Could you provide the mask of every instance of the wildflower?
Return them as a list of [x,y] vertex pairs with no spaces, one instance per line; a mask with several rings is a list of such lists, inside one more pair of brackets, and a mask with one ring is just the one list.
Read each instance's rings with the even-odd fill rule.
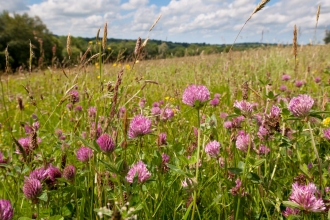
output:
[[241,110],[241,113],[244,115],[250,115],[252,112],[254,108],[257,104],[255,103],[250,103],[244,100],[240,101],[235,100],[234,107]]
[[75,111],[80,112],[82,111],[82,106],[79,105],[75,107]]
[[257,134],[260,139],[263,140],[267,140],[267,137],[269,134],[268,128],[267,130],[264,126],[260,126]]
[[124,116],[126,112],[126,108],[125,107],[121,107],[119,110],[119,118],[125,117]]
[[298,80],[295,82],[295,86],[299,88],[303,86],[305,83],[302,81]]
[[298,215],[300,211],[299,209],[295,208],[293,209],[289,207],[286,207],[285,211],[282,212],[282,213],[286,218],[290,216],[291,215]]
[[92,44],[93,44],[93,41],[90,41],[87,43]]
[[200,108],[202,103],[203,103],[209,100],[210,98],[210,93],[208,89],[205,86],[201,85],[190,85],[184,91],[182,99],[183,103],[193,107]]
[[63,176],[66,180],[70,181],[74,181],[73,180],[75,176],[76,170],[75,166],[71,165],[68,165],[68,166],[64,168],[63,172]]
[[330,117],[326,117],[328,118],[325,118],[322,122],[323,125],[327,127],[330,125]]
[[288,106],[288,108],[294,116],[299,117],[303,117],[307,116],[314,103],[314,101],[310,96],[306,95],[300,95],[297,97],[292,98]]
[[223,112],[220,113],[220,118],[224,119],[229,115],[227,113]]
[[73,108],[73,104],[71,103],[69,103],[65,106],[69,109],[67,110],[72,110]]
[[146,101],[146,99],[142,98],[139,103],[140,108],[144,108]]
[[247,152],[248,150],[248,148],[250,144],[250,136],[249,134],[245,134],[244,131],[241,131],[237,137],[236,142],[236,148],[244,152]]
[[7,200],[1,199],[0,202],[0,219],[3,220],[11,220],[13,216],[13,211],[14,211],[12,206],[9,200]]
[[241,186],[242,183],[240,179],[238,179],[240,178],[236,179],[235,184],[236,182],[236,186],[230,189],[231,194],[234,196],[238,195],[243,196],[245,196],[246,192],[245,194],[244,187]]
[[128,133],[129,138],[134,138],[148,134],[152,132],[151,129],[151,120],[146,117],[141,115],[137,115],[131,120],[129,130],[129,135]]
[[220,99],[220,95],[221,94],[217,93],[215,95],[214,93],[214,98],[216,98]]
[[330,128],[326,128],[328,129],[323,130],[324,136],[327,140],[330,140]]
[[23,192],[24,194],[27,199],[31,199],[34,203],[35,202],[37,201],[39,196],[41,195],[42,191],[42,187],[41,182],[37,179],[31,178],[29,178],[25,180],[23,187]]
[[70,97],[69,95],[69,98],[72,104],[74,104],[78,102],[79,102],[79,92],[76,90],[71,90],[69,93]]
[[162,154],[162,162],[163,164],[167,164],[169,162],[170,158],[167,154],[163,153]]
[[154,115],[159,115],[161,113],[161,109],[157,106],[151,108],[151,113]]
[[163,120],[167,120],[170,119],[174,116],[174,112],[173,109],[169,108],[165,108],[165,110],[164,108],[161,115],[161,119]]
[[92,149],[91,149],[87,147],[82,146],[82,147],[78,149],[76,153],[77,159],[83,162],[87,162],[93,157],[93,153]]
[[240,128],[241,127],[241,123],[244,121],[245,117],[243,116],[239,116],[237,117],[236,117],[232,119],[232,123],[234,128]]
[[219,157],[218,162],[219,162],[219,166],[222,168],[224,168],[225,164],[225,161],[223,157]]
[[270,111],[269,117],[272,118],[279,117],[280,115],[281,109],[277,106],[274,105],[274,107],[273,105]]
[[44,181],[46,178],[47,177],[45,173],[47,171],[42,167],[40,168],[38,168],[30,172],[29,177],[31,179],[36,179],[40,181]]
[[286,85],[281,85],[279,89],[279,90],[283,92],[287,90],[287,89]]
[[314,183],[310,183],[307,185],[300,185],[296,182],[292,184],[292,192],[289,198],[289,200],[297,204],[301,210],[303,210],[309,212],[321,212],[325,210],[325,206],[322,199],[317,199],[314,194],[318,192]]
[[291,79],[291,76],[286,74],[283,74],[282,76],[282,80],[285,81],[287,81]]
[[315,83],[317,83],[321,82],[321,78],[319,77],[315,77],[314,80]]
[[142,183],[149,179],[151,176],[151,175],[146,166],[142,161],[140,161],[138,162],[132,166],[128,173],[126,177],[126,179],[129,183],[133,183],[134,179],[134,178],[137,174],[138,182],[141,183]]
[[165,145],[167,144],[166,140],[167,138],[167,134],[165,133],[161,133],[158,135],[158,139],[157,142],[158,146]]
[[118,65],[115,63],[114,62],[113,67],[116,67]]
[[99,146],[101,150],[102,151],[106,153],[109,153],[113,151],[115,147],[115,144],[112,138],[107,134],[102,134],[96,141]]
[[215,107],[216,106],[219,104],[219,98],[214,98],[210,101],[210,105]]
[[96,116],[97,111],[96,107],[92,106],[90,107],[89,107],[87,111],[88,113],[88,117],[94,119]]
[[215,140],[210,142],[205,146],[205,152],[212,157],[216,157],[219,153],[220,147],[220,143]]
[[234,126],[233,125],[231,121],[225,121],[224,124],[224,128],[229,129],[230,129]]
[[47,169],[45,171],[46,181],[47,185],[52,186],[56,183],[56,179],[59,178],[61,178],[62,174],[59,168],[56,167],[52,165],[49,165]]
[[3,154],[0,150],[0,164],[4,164],[8,162],[7,161],[6,158],[5,160]]
[[269,153],[270,152],[270,148],[267,147],[263,145],[260,145],[258,150],[256,150],[256,153],[260,155],[265,155]]
[[193,183],[191,179],[189,178],[185,178],[182,182],[182,187],[186,188],[187,187],[192,185]]

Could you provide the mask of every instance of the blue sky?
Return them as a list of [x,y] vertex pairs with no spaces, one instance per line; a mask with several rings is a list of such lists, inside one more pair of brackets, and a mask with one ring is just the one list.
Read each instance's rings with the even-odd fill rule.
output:
[[[144,38],[149,37],[153,39],[166,40],[177,42],[202,42],[214,44],[232,43],[245,21],[250,15],[260,0],[168,0],[164,1],[158,0],[39,0],[0,0],[0,11],[5,10],[17,13],[27,13],[32,16],[39,16],[51,32],[58,35],[65,35],[69,33],[73,36],[94,37],[99,27],[103,27],[104,23],[108,22],[108,37],[128,39]],[[292,31],[295,23],[299,29],[298,43],[307,44],[312,38],[321,43],[330,22],[330,0],[271,0],[264,9],[253,15],[251,19],[243,30],[237,42],[261,42],[261,38],[264,43],[292,43]],[[319,3],[322,7],[315,38],[314,34],[316,21],[316,12]],[[148,31],[153,22],[161,14],[161,18],[152,32]]]

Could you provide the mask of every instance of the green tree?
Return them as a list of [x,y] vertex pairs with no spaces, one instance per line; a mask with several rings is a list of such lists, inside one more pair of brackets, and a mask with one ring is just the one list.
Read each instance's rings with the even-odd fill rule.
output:
[[[7,46],[10,57],[11,63],[10,62],[11,67],[14,71],[20,66],[29,66],[30,48],[30,41],[33,46],[33,52],[34,56],[33,61],[33,66],[39,66],[39,67],[50,64],[54,54],[58,59],[62,59],[61,51],[63,47],[57,38],[50,33],[39,17],[30,17],[26,14],[21,15],[17,14],[10,15],[6,10],[0,16],[0,51],[3,52]],[[1,58],[0,64],[0,68],[4,70],[4,60]],[[55,55],[52,50],[54,45],[56,45],[55,50]]]
[[330,43],[330,30],[326,30],[326,35],[324,39],[325,44],[326,44]]

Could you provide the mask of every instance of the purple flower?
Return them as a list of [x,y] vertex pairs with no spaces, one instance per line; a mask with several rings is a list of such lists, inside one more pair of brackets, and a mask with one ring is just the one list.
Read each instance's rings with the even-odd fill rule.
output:
[[220,147],[220,143],[215,140],[210,142],[205,146],[205,152],[212,157],[216,157],[219,153]]
[[140,108],[144,108],[146,101],[146,99],[142,98],[139,103]]
[[70,100],[72,104],[74,104],[78,102],[79,102],[79,92],[76,90],[71,90],[69,93],[70,97],[69,95],[69,100]]
[[237,136],[236,143],[236,148],[244,152],[247,152],[248,150],[248,148],[250,144],[250,136],[249,134],[245,134],[244,131],[241,131],[239,135]]
[[253,110],[257,105],[256,103],[250,103],[244,100],[240,101],[235,100],[234,107],[240,109],[242,114],[245,115],[249,115],[251,114]]
[[220,99],[220,95],[221,94],[217,93],[215,95],[214,93],[214,98],[216,98]]
[[210,105],[215,107],[216,106],[219,104],[219,98],[215,98],[217,97],[213,98],[210,102]]
[[170,158],[167,154],[163,153],[162,154],[162,162],[163,164],[167,164],[169,162]]
[[314,81],[317,83],[321,82],[321,78],[320,77],[316,77],[315,76]]
[[189,178],[185,178],[182,182],[182,187],[186,188],[187,187],[192,185],[193,183],[191,179]]
[[1,199],[0,202],[0,219],[3,220],[11,220],[13,216],[13,211],[14,211],[11,204],[9,200],[7,200]]
[[268,128],[267,130],[264,126],[260,126],[257,134],[260,139],[263,140],[267,140],[267,137],[269,134]]
[[244,190],[244,186],[242,189],[241,186],[242,188],[242,183],[240,179],[236,179],[235,184],[236,182],[236,186],[230,189],[231,194],[234,196],[238,195],[243,196],[246,194]]
[[160,107],[160,106],[159,102],[154,102],[152,105],[152,107]]
[[324,136],[327,140],[330,140],[330,128],[326,128],[328,129],[323,130]]
[[123,118],[126,112],[126,108],[125,107],[121,107],[119,110],[119,118]]
[[287,90],[287,86],[285,85],[281,85],[279,89],[279,90],[283,92]]
[[154,115],[159,115],[161,113],[161,109],[158,107],[156,106],[151,108],[151,113]]
[[49,165],[45,172],[46,177],[46,181],[47,185],[53,186],[56,182],[57,177],[58,178],[61,178],[62,174],[59,168],[56,167],[52,165]]
[[151,129],[151,120],[146,117],[141,115],[137,115],[131,120],[129,130],[129,135],[128,133],[129,138],[134,138],[148,134],[152,132]]
[[87,147],[82,146],[82,147],[78,149],[76,153],[77,159],[83,162],[87,162],[93,157],[93,153],[92,149],[91,149]]
[[286,210],[281,213],[286,217],[289,217],[291,215],[298,215],[300,211],[300,210],[296,208],[295,209],[289,208],[291,207],[286,207]]
[[37,179],[31,178],[29,178],[25,180],[23,187],[23,192],[25,196],[27,199],[31,199],[34,202],[36,202],[39,196],[41,195],[42,191],[42,187],[41,182]]
[[223,112],[220,113],[220,118],[224,119],[229,115],[227,113]]
[[63,171],[63,176],[66,180],[71,181],[73,181],[76,173],[76,169],[75,166],[71,165],[69,165],[65,167]]
[[71,103],[69,103],[65,106],[69,109],[67,110],[72,110],[73,108],[73,104]]
[[30,172],[29,178],[32,179],[36,179],[40,181],[44,181],[46,178],[46,173],[45,175],[46,170],[42,167],[37,169],[36,169]]
[[165,108],[165,110],[164,108],[161,115],[161,119],[163,120],[167,120],[170,119],[174,116],[174,112],[173,109],[169,108]]
[[93,119],[94,118],[96,117],[97,111],[96,107],[92,106],[90,107],[89,107],[87,111],[88,113],[88,117]]
[[269,153],[270,152],[270,148],[267,147],[263,145],[260,145],[258,150],[256,150],[257,154],[261,155],[265,155]]
[[303,81],[298,80],[295,82],[295,86],[299,88],[305,84]]
[[158,139],[157,142],[158,146],[165,145],[167,144],[167,139],[166,141],[167,137],[167,134],[165,133],[161,133],[158,135]]
[[309,212],[321,212],[325,210],[326,208],[321,198],[317,199],[315,196],[315,193],[318,194],[318,191],[314,183],[310,183],[307,185],[300,185],[296,182],[292,184],[292,192],[289,198],[289,200],[295,203],[300,206],[300,209]]
[[0,164],[4,164],[8,162],[7,161],[6,158],[5,160],[3,154],[0,150]]
[[294,116],[299,117],[303,117],[307,116],[314,103],[314,101],[310,96],[306,95],[300,95],[297,97],[295,97],[291,99],[289,104],[288,107],[288,108]]
[[[203,85],[189,85],[185,90],[183,94],[182,100],[184,104],[186,104],[190,106],[199,108],[201,103],[203,103],[209,100],[210,98],[210,93],[208,89]],[[197,107],[196,105],[196,101],[200,102],[200,105],[199,103]]]
[[233,125],[231,121],[225,121],[224,124],[224,128],[229,129],[230,129],[234,126]]
[[275,118],[280,116],[281,110],[279,107],[274,105],[274,107],[273,105],[270,111],[269,117],[271,118]]
[[98,141],[96,141],[100,148],[103,152],[108,153],[112,152],[115,148],[115,144],[112,138],[107,134],[103,134],[96,140]]
[[82,106],[79,105],[75,107],[75,111],[80,112],[82,111]]
[[126,177],[126,179],[129,183],[133,183],[135,175],[137,175],[138,181],[140,183],[142,183],[149,179],[151,176],[151,175],[146,166],[142,161],[140,161],[138,162],[132,166],[128,173]]
[[285,81],[287,81],[291,79],[290,75],[284,74],[282,76],[282,80]]

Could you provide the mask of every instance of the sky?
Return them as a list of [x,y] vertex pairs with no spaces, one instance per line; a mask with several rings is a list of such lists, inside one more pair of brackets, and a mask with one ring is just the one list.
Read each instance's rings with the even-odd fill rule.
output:
[[[26,13],[32,16],[39,16],[53,34],[60,35],[66,35],[86,37],[95,37],[98,29],[104,27],[106,21],[108,25],[108,38],[132,39],[145,38],[176,42],[220,44],[232,44],[244,23],[250,16],[256,6],[261,0],[78,0],[0,0],[0,13],[4,10],[19,14]],[[238,37],[237,42],[254,42],[287,44],[292,42],[294,24],[298,29],[298,43],[306,44],[313,40],[322,44],[326,29],[330,29],[330,0],[270,0],[266,7],[252,16]],[[322,7],[316,31],[316,14],[319,3]],[[159,15],[163,15],[150,33],[149,29]]]

